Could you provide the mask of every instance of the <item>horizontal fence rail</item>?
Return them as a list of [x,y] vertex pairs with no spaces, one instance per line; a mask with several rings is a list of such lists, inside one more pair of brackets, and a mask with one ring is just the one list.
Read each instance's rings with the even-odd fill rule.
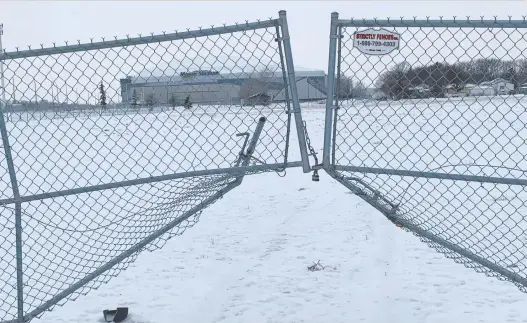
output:
[[499,20],[496,18],[492,20],[482,18],[478,19],[471,19],[470,17],[457,19],[407,19],[403,18],[396,19],[339,19],[337,18],[335,22],[337,26],[348,27],[356,27],[360,28],[367,27],[373,27],[380,28],[384,27],[393,28],[491,28],[508,29],[527,28],[527,18],[523,18],[522,20]]
[[527,20],[467,19],[441,20],[395,19],[339,19],[338,13],[333,13],[330,28],[328,96],[326,106],[323,158],[323,167],[330,175],[385,215],[390,221],[419,236],[425,243],[459,263],[491,276],[514,283],[522,292],[527,292],[527,226],[525,200],[527,196],[527,146],[525,142],[527,118],[527,58],[524,53],[527,43]]
[[[246,131],[260,115],[266,116],[269,126],[262,135],[263,150],[254,157],[264,164],[286,163],[291,125],[291,116],[299,111],[298,103],[291,100],[289,86],[294,77],[294,70],[286,68],[286,59],[280,33],[281,19],[198,31],[117,41],[79,45],[6,53],[2,55],[7,98],[6,115],[8,131],[12,136],[13,161],[22,175],[18,180],[22,196],[59,191],[162,175],[195,171],[231,168],[238,155],[242,141],[235,133]],[[68,148],[72,142],[81,147],[73,154]],[[41,152],[37,157],[35,146]]]
[[[279,18],[203,29],[58,46],[3,52],[0,41],[1,95],[0,133],[3,147],[0,156],[0,260],[0,322],[27,322],[109,280],[132,263],[141,251],[160,248],[171,237],[181,234],[197,222],[202,210],[239,185],[245,175],[272,171],[281,172],[290,167],[301,167],[305,173],[310,171],[304,127],[296,87],[296,78],[285,11],[279,11]],[[295,131],[300,154],[290,154],[291,131]]]

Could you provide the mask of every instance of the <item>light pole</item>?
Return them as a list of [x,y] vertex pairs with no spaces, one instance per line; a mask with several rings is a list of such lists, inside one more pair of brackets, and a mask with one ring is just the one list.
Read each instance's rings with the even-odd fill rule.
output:
[[[2,101],[6,104],[5,82],[4,77],[4,65],[3,61],[4,60],[0,61],[0,85],[2,93]],[[0,23],[0,53],[4,52],[3,51],[2,43],[3,27],[3,23]]]

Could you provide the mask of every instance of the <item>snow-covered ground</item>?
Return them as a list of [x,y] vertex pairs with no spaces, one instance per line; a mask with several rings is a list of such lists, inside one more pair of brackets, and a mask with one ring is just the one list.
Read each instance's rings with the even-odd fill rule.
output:
[[[390,169],[526,180],[527,132],[527,98],[522,95],[512,96],[474,97],[447,99],[403,100],[396,102],[356,102],[352,105],[346,103],[339,111],[339,117],[336,154],[337,164]],[[345,175],[361,178],[393,203],[400,205],[400,216],[417,224],[423,229],[490,261],[522,277],[527,276],[527,209],[524,204],[527,197],[526,187],[521,185],[470,182],[373,174],[345,173]]]
[[[242,184],[203,212],[199,223],[179,237],[169,240],[163,249],[150,253],[142,253],[128,269],[97,290],[53,310],[33,322],[102,322],[102,311],[120,306],[129,306],[129,323],[183,322],[412,322],[527,322],[527,298],[514,285],[486,277],[445,258],[419,241],[416,237],[394,226],[373,208],[322,172],[320,182],[316,183],[298,169],[289,169],[283,179],[272,173],[247,176]],[[320,151],[324,118],[322,106],[311,105],[302,110],[315,148]],[[323,270],[313,272],[306,268],[319,260]],[[298,156],[296,142],[293,134],[291,146],[293,155]]]
[[[129,322],[143,323],[172,322],[315,322],[402,322],[456,322],[527,322],[527,298],[515,286],[489,278],[458,265],[425,246],[414,236],[395,227],[359,198],[347,193],[346,189],[323,174],[319,183],[311,182],[309,178],[296,169],[288,171],[288,178],[278,178],[274,173],[245,178],[243,185],[206,210],[197,225],[181,236],[173,239],[160,251],[142,254],[132,266],[98,290],[45,314],[38,322],[102,322],[102,310],[127,305],[130,310]],[[326,270],[311,272],[306,268],[319,260]]]

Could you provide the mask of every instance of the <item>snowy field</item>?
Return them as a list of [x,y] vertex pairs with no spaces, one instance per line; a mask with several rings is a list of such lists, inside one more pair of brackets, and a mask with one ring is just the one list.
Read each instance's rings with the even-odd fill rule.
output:
[[[299,322],[314,323],[383,322],[418,323],[527,322],[527,297],[512,285],[489,278],[458,265],[420,243],[417,238],[395,227],[359,198],[347,193],[345,188],[322,173],[320,183],[311,182],[309,178],[296,169],[288,171],[288,178],[279,178],[273,173],[246,178],[242,185],[205,211],[199,223],[183,235],[172,240],[161,250],[140,255],[136,263],[108,284],[80,299],[46,314],[38,323],[81,322],[102,322],[102,310],[127,305],[130,309],[129,322],[140,323],[175,322],[247,322],[264,323]],[[326,267],[324,271],[310,272],[306,268],[319,260]]]
[[340,165],[358,165],[381,168],[421,171],[433,171],[447,173],[481,175],[520,178],[526,178],[525,173],[517,171],[527,169],[527,145],[524,140],[527,136],[527,97],[523,95],[515,96],[474,97],[441,99],[401,100],[397,102],[364,100],[353,103],[343,102],[344,108],[339,110],[337,133],[336,162]]
[[[209,106],[148,113],[138,113],[132,109],[127,113],[94,117],[40,118],[23,118],[21,122],[11,117],[7,125],[20,194],[25,197],[129,180],[141,179],[170,174],[233,167],[245,141],[238,133],[253,132],[260,117],[265,116],[268,120],[259,140],[260,148],[254,155],[259,161],[271,164],[284,161],[286,132],[288,124],[283,106],[277,105],[259,109],[222,106]],[[22,203],[24,290],[24,313],[30,313],[67,288],[178,218],[222,190],[229,190],[237,184],[231,176],[201,174],[201,176],[175,179],[170,180],[55,197]],[[0,267],[0,318],[7,321],[15,315],[15,245],[13,204],[8,204],[1,210],[0,223],[1,252]],[[0,171],[4,201],[12,196],[7,169],[5,161]],[[173,231],[175,235],[193,223],[192,218]],[[108,279],[106,273],[88,286],[92,287]],[[113,275],[116,271],[112,270],[107,273]],[[77,291],[83,293],[87,288]],[[163,242],[156,240],[156,245]]]
[[[257,152],[257,157],[270,164],[283,162],[287,123],[283,104],[265,108],[218,106],[197,106],[190,111],[180,107],[175,110],[147,113],[143,108],[139,114],[133,107],[122,113],[94,117],[80,116],[62,118],[44,117],[38,114],[18,115],[23,121],[11,116],[7,126],[13,151],[14,164],[17,169],[21,195],[27,195],[64,190],[141,178],[209,169],[228,168],[234,164],[243,144],[243,137],[236,137],[237,132],[253,132],[259,117],[265,116],[268,120],[260,139],[265,148]],[[1,189],[3,199],[11,196],[7,171],[4,163],[0,172],[4,185]]]
[[[127,305],[130,309],[129,323],[184,322],[446,322],[527,322],[527,298],[514,285],[486,277],[445,258],[422,243],[415,237],[394,226],[377,211],[321,171],[321,182],[315,183],[299,169],[289,169],[284,179],[273,173],[247,176],[241,185],[204,211],[199,223],[179,237],[169,240],[163,249],[150,253],[142,253],[128,269],[97,290],[55,309],[33,322],[102,322],[102,310]],[[321,153],[324,122],[324,106],[309,105],[302,109],[314,147]],[[264,151],[258,153],[269,161],[280,162],[280,141],[285,125],[282,121],[278,129],[270,128],[263,138]],[[90,182],[63,181],[64,165],[59,165],[45,177],[54,176],[61,185],[55,189],[65,189],[108,181],[108,169],[117,168],[115,161],[107,164],[105,171]],[[93,143],[107,141],[113,136],[126,139],[123,135],[109,134],[101,126],[99,139],[92,133],[79,133]],[[42,182],[19,178],[25,194],[39,192]],[[145,162],[159,157],[160,173],[171,171],[169,161],[153,154],[146,155]],[[298,160],[298,149],[294,126],[291,138],[291,160]],[[35,156],[28,162],[20,163],[20,168],[35,165],[44,170],[47,166]],[[145,174],[151,173],[143,167],[136,169],[122,163],[119,169]],[[143,153],[149,153],[153,143],[131,143]],[[146,131],[131,119],[129,128],[123,127],[122,132]],[[51,120],[40,129],[57,130],[62,122]],[[37,146],[50,145],[50,137],[30,140]],[[196,123],[205,125],[213,120],[209,114],[196,118]],[[319,260],[325,269],[313,272],[306,269]],[[17,138],[21,143],[31,137],[23,127]],[[160,128],[169,139],[173,132],[161,121]],[[204,160],[202,168],[213,163],[223,167],[222,160]],[[88,144],[88,150],[103,156],[100,148]],[[85,120],[77,127],[90,129],[92,120]],[[210,129],[203,133],[219,140],[219,134]],[[108,156],[119,155],[117,144]],[[62,124],[71,130],[71,121],[65,119]],[[58,162],[68,159],[63,154],[56,156]],[[231,114],[230,125],[240,116]],[[232,162],[238,151],[233,145]],[[225,112],[215,116],[225,120]],[[245,123],[249,118],[242,118],[239,122]],[[281,114],[270,111],[269,116]],[[71,174],[80,173],[77,167]]]
[[[474,97],[459,99],[432,99],[395,102],[356,102],[352,105],[345,105],[338,115],[336,156],[337,164],[366,167],[525,180],[527,167],[527,128],[527,98],[522,95],[514,96]],[[388,175],[349,173],[343,175],[358,177],[370,184],[393,203],[400,205],[403,217],[442,238],[495,263],[525,278],[527,274],[527,209],[525,205],[527,191],[525,186],[503,184],[471,182]]]

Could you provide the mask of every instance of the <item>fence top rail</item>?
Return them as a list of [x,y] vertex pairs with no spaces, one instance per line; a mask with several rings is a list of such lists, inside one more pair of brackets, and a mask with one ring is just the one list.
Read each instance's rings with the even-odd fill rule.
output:
[[337,25],[344,27],[400,27],[417,28],[421,27],[432,28],[510,28],[527,28],[527,16],[523,16],[523,19],[517,20],[507,19],[509,20],[487,19],[471,19],[468,17],[460,19],[440,19],[416,19],[416,16],[412,19],[397,18],[377,19],[357,19],[353,18],[349,19],[337,19]]
[[180,32],[176,30],[174,33],[153,34],[136,37],[128,37],[124,39],[104,40],[97,42],[93,42],[93,38],[90,43],[81,43],[69,45],[67,43],[63,46],[43,47],[36,49],[18,50],[9,52],[5,51],[0,53],[0,61],[11,59],[16,59],[51,55],[71,53],[83,51],[106,49],[129,46],[163,42],[210,36],[268,28],[280,25],[280,19],[270,19],[251,22],[238,23],[233,25],[225,25],[194,30],[188,30]]

